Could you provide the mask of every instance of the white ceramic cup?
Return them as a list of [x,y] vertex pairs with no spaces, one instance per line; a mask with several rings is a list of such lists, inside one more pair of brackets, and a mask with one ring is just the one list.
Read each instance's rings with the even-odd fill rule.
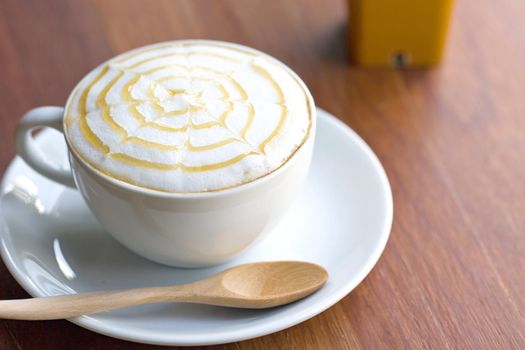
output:
[[[243,185],[219,191],[196,193],[167,193],[148,189],[126,183],[99,172],[76,155],[68,144],[70,169],[60,168],[57,162],[47,158],[34,141],[31,131],[36,128],[51,127],[63,133],[66,129],[63,124],[64,108],[50,106],[35,108],[24,115],[16,130],[16,143],[18,155],[37,172],[57,182],[79,190],[92,212],[106,230],[119,242],[136,253],[159,263],[182,267],[200,267],[223,263],[239,254],[272,229],[283,215],[304,184],[311,160],[314,142],[316,119],[314,101],[303,82],[290,70],[306,91],[312,113],[312,123],[309,136],[305,142],[283,166],[263,177]],[[71,95],[66,105],[71,101]]]

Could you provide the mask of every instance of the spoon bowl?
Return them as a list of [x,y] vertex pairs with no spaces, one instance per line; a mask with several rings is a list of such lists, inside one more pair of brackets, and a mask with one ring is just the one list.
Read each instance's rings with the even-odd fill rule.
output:
[[265,262],[238,266],[224,272],[221,277],[223,287],[230,292],[243,297],[238,300],[243,300],[245,307],[255,308],[277,306],[297,300],[306,296],[314,292],[323,286],[327,279],[328,275],[325,269],[318,265],[310,263],[286,262]]

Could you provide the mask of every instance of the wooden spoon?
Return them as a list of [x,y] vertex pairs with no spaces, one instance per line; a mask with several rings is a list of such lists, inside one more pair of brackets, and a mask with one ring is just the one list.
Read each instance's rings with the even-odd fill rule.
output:
[[304,262],[284,261],[280,262],[265,262],[245,264],[234,267],[202,280],[188,284],[163,287],[155,287],[76,294],[17,300],[8,300],[0,301],[0,318],[24,320],[46,320],[67,318],[137,305],[162,302],[180,302],[205,304],[239,308],[251,308],[256,309],[273,307],[290,303],[305,297],[321,288],[327,280],[328,275],[325,269],[318,265]]

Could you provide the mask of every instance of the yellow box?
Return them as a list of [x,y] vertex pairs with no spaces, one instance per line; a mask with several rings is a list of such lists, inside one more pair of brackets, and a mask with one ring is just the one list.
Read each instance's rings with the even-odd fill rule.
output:
[[350,17],[349,22],[349,48],[350,60],[355,64],[367,66],[392,66],[396,67],[429,66],[439,63],[442,58],[452,6],[452,0],[349,0]]

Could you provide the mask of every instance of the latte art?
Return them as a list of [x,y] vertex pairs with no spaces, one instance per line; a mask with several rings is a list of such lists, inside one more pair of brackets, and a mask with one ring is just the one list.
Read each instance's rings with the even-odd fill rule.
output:
[[66,136],[74,153],[99,171],[114,178],[139,186],[169,192],[197,192],[218,190],[247,183],[274,171],[287,161],[308,137],[312,122],[311,99],[300,81],[282,64],[268,56],[256,51],[222,43],[190,41],[155,45],[133,51],[110,60],[90,73],[75,89],[67,105],[65,118]]

